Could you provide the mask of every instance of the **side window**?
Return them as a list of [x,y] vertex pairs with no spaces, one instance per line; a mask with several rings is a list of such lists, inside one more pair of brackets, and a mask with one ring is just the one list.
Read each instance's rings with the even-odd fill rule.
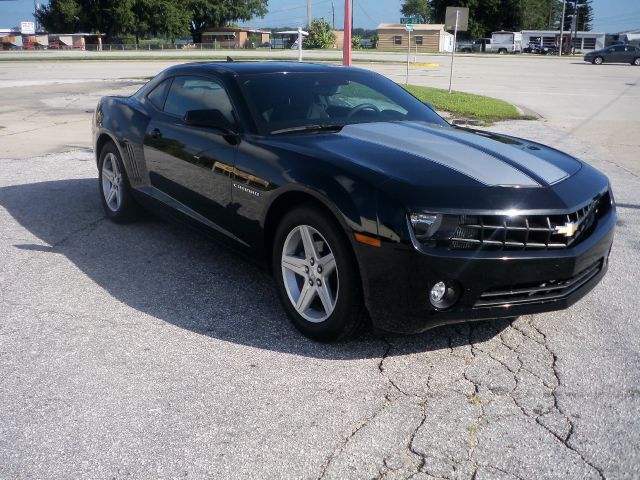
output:
[[625,47],[623,46],[615,46],[613,51],[620,52],[624,51]]
[[155,87],[147,96],[148,99],[157,109],[162,110],[165,97],[168,89],[172,79],[169,79],[164,81]]
[[179,76],[174,79],[166,99],[164,107],[164,112],[181,117],[188,111],[195,110],[219,110],[231,124],[235,123],[232,104],[225,90],[221,84],[214,80],[201,77],[189,76]]
[[402,45],[402,36],[394,36],[394,45]]

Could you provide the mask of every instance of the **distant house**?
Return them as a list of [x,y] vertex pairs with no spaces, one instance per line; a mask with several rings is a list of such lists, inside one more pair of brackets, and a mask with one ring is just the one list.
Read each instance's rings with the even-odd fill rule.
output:
[[[211,27],[202,32],[202,43],[207,44],[212,44],[221,49],[229,49],[259,47],[264,44],[269,44],[271,33],[270,31],[246,28],[232,27]],[[250,36],[258,37],[258,44],[251,45],[249,41]]]
[[[450,52],[453,47],[453,35],[445,31],[445,25],[441,24],[414,24],[411,34],[411,52]],[[409,36],[404,24],[380,24],[377,29],[379,39],[377,45],[377,49],[408,51],[408,40]]]
[[[581,31],[575,32],[576,39],[573,32],[564,31],[563,36],[563,46],[565,50],[569,50],[569,46],[575,44],[575,50],[578,52],[586,52],[601,49],[605,47],[605,33],[600,33],[588,31]],[[559,46],[560,42],[560,30],[552,30],[542,31],[522,30],[522,43],[523,47],[530,43],[543,46],[544,47]]]

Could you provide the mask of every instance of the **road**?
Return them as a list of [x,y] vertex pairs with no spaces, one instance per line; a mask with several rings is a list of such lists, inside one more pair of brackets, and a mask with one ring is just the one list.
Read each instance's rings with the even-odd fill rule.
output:
[[[115,225],[105,219],[98,199],[95,165],[90,147],[88,119],[98,97],[107,92],[126,94],[171,62],[68,62],[0,63],[0,236],[0,444],[0,478],[391,478],[532,479],[639,478],[640,470],[640,340],[637,260],[640,247],[640,185],[637,135],[616,144],[617,119],[631,129],[638,129],[638,85],[640,70],[625,66],[589,67],[560,59],[488,58],[458,61],[455,88],[497,96],[544,115],[544,120],[501,123],[491,128],[548,143],[587,160],[610,176],[619,206],[619,221],[608,275],[594,291],[569,310],[506,321],[463,324],[414,336],[368,335],[347,344],[323,345],[304,340],[287,322],[269,276],[222,247],[178,226],[150,218],[134,225]],[[447,81],[444,62],[440,67],[412,69],[415,83],[441,86]],[[400,80],[402,65],[363,64]],[[22,80],[28,66],[30,82]]]

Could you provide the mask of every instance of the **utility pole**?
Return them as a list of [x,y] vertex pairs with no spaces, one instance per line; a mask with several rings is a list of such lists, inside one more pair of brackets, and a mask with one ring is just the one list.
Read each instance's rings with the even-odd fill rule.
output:
[[312,21],[311,6],[311,0],[307,0],[307,25],[310,26]]
[[335,32],[335,9],[333,1],[332,4],[332,28]]
[[574,5],[574,10],[573,21],[574,23],[573,28],[572,52],[575,56],[575,46],[577,41],[577,37],[578,19],[579,21],[578,12],[578,0],[575,0]]
[[354,25],[354,1],[356,0],[351,0],[351,31],[353,35]]
[[343,52],[343,66],[351,66],[352,62],[352,40],[351,17],[351,0],[345,0],[344,21],[344,29]]
[[560,31],[559,53],[559,56],[562,56],[563,39],[564,29],[565,16],[566,6],[566,0],[563,0],[563,6],[561,18]]
[[37,0],[34,0],[34,25],[36,34],[39,30],[40,30],[37,15],[39,8],[39,4],[38,6]]

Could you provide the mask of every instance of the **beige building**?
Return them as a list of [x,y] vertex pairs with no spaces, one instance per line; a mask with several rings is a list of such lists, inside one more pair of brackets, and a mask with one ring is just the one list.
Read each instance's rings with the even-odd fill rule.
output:
[[[453,47],[453,35],[445,31],[445,26],[442,24],[414,24],[411,34],[411,51],[424,52],[450,52]],[[379,40],[377,45],[377,49],[406,51],[408,48],[408,33],[404,25],[400,24],[380,24],[377,29]]]
[[[252,48],[258,47],[265,43],[269,43],[271,32],[262,30],[240,28],[236,27],[210,27],[202,33],[202,43],[207,44],[212,44],[221,49]],[[249,36],[258,38],[260,40],[252,45],[249,41]]]

